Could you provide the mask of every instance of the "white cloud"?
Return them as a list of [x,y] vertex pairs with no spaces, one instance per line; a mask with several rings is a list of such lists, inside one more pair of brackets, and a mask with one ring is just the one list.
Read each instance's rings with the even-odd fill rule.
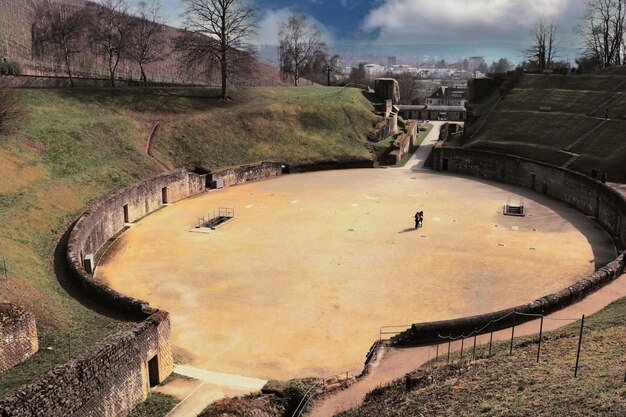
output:
[[[468,39],[474,41],[508,41],[519,40],[538,19],[544,17],[555,17],[559,20],[564,14],[571,20],[573,8],[578,9],[579,5],[573,5],[572,0],[386,0],[370,12],[363,21],[362,28],[368,32],[378,30],[381,41],[391,41],[395,42],[408,41],[434,42],[441,41],[463,42]],[[408,37],[412,39],[402,39]]]
[[[258,35],[258,44],[278,44],[278,32],[280,24],[287,21],[292,11],[290,8],[281,8],[283,9],[268,10],[262,15],[259,22]],[[334,38],[333,34],[331,30],[309,15],[308,14],[309,23],[315,24],[320,30],[323,40],[328,43],[332,42]]]

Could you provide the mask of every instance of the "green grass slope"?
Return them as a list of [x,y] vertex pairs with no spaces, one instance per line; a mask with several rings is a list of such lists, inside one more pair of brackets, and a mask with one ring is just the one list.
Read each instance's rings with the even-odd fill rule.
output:
[[[609,181],[626,182],[626,77],[621,70],[601,74],[568,76],[525,74],[500,102],[477,134],[462,145],[466,147],[505,153],[521,156],[562,166],[576,155],[580,155],[568,168],[590,175],[593,168],[609,173]],[[483,115],[493,106],[495,94],[477,105]],[[603,121],[605,107],[609,109],[610,121]],[[550,107],[551,111],[541,112],[539,107]]]
[[284,89],[258,88],[241,93],[235,103],[218,106],[211,112],[199,112],[165,120],[156,132],[154,152],[156,157],[171,166],[183,164],[210,169],[267,160],[278,161],[294,165],[325,161],[368,160],[372,158],[365,146],[367,135],[374,121],[373,108],[359,90],[332,88],[301,87]]
[[[337,417],[468,416],[544,416],[549,417],[626,416],[626,394],[624,352],[626,344],[626,297],[586,319],[578,377],[573,378],[580,322],[546,334],[542,344],[541,362],[536,364],[537,338],[516,338],[513,355],[509,356],[509,343],[495,345],[495,356],[487,357],[487,346],[477,347],[477,352],[483,356],[474,361],[460,361],[456,351],[453,364],[431,368],[429,363],[422,368],[427,381],[407,393],[404,380],[398,380],[387,386],[376,389],[367,395],[363,405],[355,409],[340,413]],[[467,348],[465,358],[469,357]]]
[[[57,364],[63,362],[126,324],[93,312],[72,298],[58,280],[54,265],[54,254],[57,241],[75,217],[91,202],[111,192],[162,170],[157,162],[147,156],[145,150],[148,135],[157,120],[166,121],[154,145],[168,166],[175,167],[187,163],[212,168],[271,159],[290,163],[331,159],[366,158],[365,138],[372,127],[371,105],[355,90],[329,94],[326,88],[296,89],[267,89],[234,91],[235,100],[225,103],[215,99],[215,91],[202,89],[142,90],[107,89],[25,90],[18,91],[28,115],[21,127],[9,136],[0,137],[0,224],[0,269],[6,260],[8,279],[0,276],[0,300],[20,304],[35,313],[40,333],[40,352],[31,359],[2,374],[0,378],[0,396]],[[243,125],[251,126],[254,134],[241,134]]]

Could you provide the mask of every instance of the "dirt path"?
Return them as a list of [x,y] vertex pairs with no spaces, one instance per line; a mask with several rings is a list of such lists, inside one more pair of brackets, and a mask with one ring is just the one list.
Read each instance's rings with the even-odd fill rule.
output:
[[[383,358],[373,365],[368,375],[347,389],[330,396],[320,403],[309,413],[307,417],[327,417],[361,404],[366,394],[373,389],[397,379],[435,357],[436,351],[435,345],[424,347],[398,349],[392,348],[385,352]],[[592,294],[580,302],[546,317],[560,320],[553,320],[545,319],[544,324],[544,331],[553,330],[570,323],[581,317],[582,314],[589,315],[598,311],[619,298],[626,297],[626,273],[612,283]],[[516,327],[515,332],[516,336],[532,335],[538,333],[539,320],[535,320]],[[508,340],[511,335],[511,329],[506,329],[493,334],[494,340]],[[489,343],[489,334],[477,337],[477,343]],[[452,350],[460,350],[460,342],[452,343]],[[443,348],[447,355],[447,345],[440,345],[440,356]],[[570,318],[570,320],[564,320],[560,318]]]
[[147,139],[146,146],[146,154],[156,162],[157,162],[159,166],[165,170],[171,170],[164,163],[154,156],[152,151],[153,143],[153,139],[155,134],[161,123],[161,119],[155,122],[155,123]]

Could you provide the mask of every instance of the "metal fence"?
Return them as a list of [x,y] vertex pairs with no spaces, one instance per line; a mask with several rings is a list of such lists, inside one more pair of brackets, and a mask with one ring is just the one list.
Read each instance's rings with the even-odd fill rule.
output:
[[[502,352],[504,346],[504,353],[510,356],[513,355],[516,347],[525,347],[532,343],[537,345],[535,361],[540,364],[542,357],[542,349],[548,339],[544,335],[544,322],[549,321],[570,322],[568,323],[580,322],[576,330],[577,342],[575,349],[575,357],[572,361],[572,377],[578,377],[582,359],[581,354],[584,347],[585,335],[590,335],[594,330],[593,325],[586,324],[584,314],[579,318],[555,317],[538,314],[528,314],[514,311],[488,323],[484,327],[465,334],[451,335],[438,334],[441,342],[428,346],[435,349],[435,355],[429,364],[433,366],[438,366],[442,363],[446,364],[453,363],[456,357],[458,361],[472,361],[478,358],[491,357]],[[526,340],[515,345],[516,320],[517,316],[534,317],[538,322],[538,333],[534,335],[528,335]],[[513,325],[508,328],[496,331],[489,331],[489,326],[499,321],[509,318],[513,314]],[[505,341],[501,336],[494,342],[494,333],[500,333],[510,331],[510,336]],[[479,335],[483,339],[488,337],[488,343],[478,342]],[[534,323],[534,321],[526,321],[521,324]],[[624,383],[626,383],[626,368],[624,374]],[[384,333],[381,329],[381,338]],[[623,349],[626,353],[626,345]],[[498,346],[496,350],[496,341]]]

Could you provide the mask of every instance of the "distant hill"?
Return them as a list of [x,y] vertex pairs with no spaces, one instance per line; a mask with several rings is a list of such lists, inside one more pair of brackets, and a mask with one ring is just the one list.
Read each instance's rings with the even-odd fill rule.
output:
[[[65,76],[65,73],[61,64],[51,57],[35,57],[33,53],[32,23],[33,19],[33,0],[0,0],[0,48],[3,57],[7,57],[10,62],[18,65],[21,75]],[[164,25],[164,37],[166,41],[162,46],[164,60],[146,65],[146,72],[150,81],[194,84],[215,85],[219,83],[217,74],[190,74],[181,70],[179,55],[172,49],[173,39],[181,33],[181,29]],[[235,80],[234,84],[246,86],[290,86],[294,83],[288,78],[283,77],[277,69],[257,60],[245,80]],[[86,47],[84,52],[74,58],[75,71],[78,77],[108,78],[108,70],[104,58],[96,55]],[[121,61],[118,70],[118,79],[139,79],[140,72],[137,64],[131,61]],[[95,4],[84,0],[59,0],[60,3],[71,4],[77,7],[95,7]],[[304,86],[314,84],[305,81]]]

